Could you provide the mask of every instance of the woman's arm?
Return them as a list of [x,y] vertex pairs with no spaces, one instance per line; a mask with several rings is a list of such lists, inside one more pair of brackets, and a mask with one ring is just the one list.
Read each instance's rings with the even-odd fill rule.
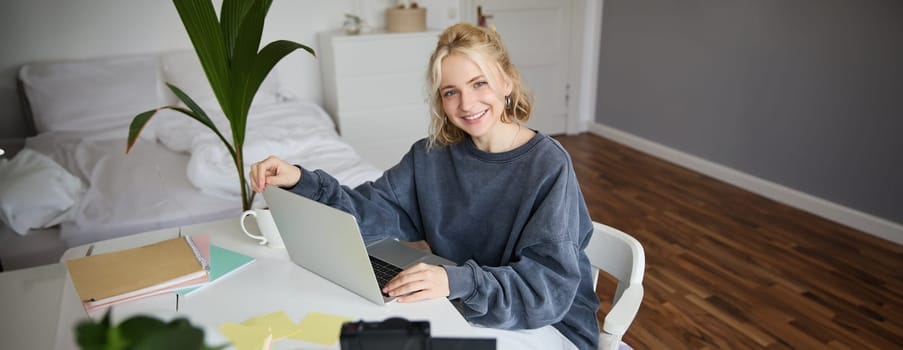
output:
[[450,299],[461,299],[465,317],[472,322],[493,327],[510,329],[535,328],[559,322],[571,308],[581,281],[582,264],[589,264],[583,251],[583,244],[592,232],[592,225],[572,170],[568,163],[556,178],[554,184],[543,198],[523,228],[510,263],[503,266],[480,266],[473,259],[460,266],[446,266],[450,288]]
[[[412,215],[416,215],[416,210],[410,206],[417,202],[408,198],[415,192],[411,189],[413,185],[409,179],[413,177],[410,155],[406,155],[400,163],[387,171],[378,180],[366,182],[353,189],[340,184],[334,177],[321,170],[309,170],[299,166],[296,168],[301,170],[300,179],[294,186],[288,188],[290,191],[349,213],[355,216],[365,241],[373,241],[389,237],[410,241],[423,240],[422,231],[415,224]],[[400,199],[399,193],[404,194]]]

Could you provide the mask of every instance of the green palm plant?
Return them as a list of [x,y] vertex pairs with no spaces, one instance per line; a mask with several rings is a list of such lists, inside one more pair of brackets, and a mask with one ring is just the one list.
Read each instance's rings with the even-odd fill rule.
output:
[[166,109],[175,110],[199,122],[213,131],[223,143],[231,155],[239,176],[243,210],[250,209],[253,196],[245,180],[243,150],[248,113],[253,99],[261,84],[272,69],[283,57],[298,49],[302,49],[315,56],[315,52],[309,47],[292,41],[280,40],[272,42],[259,50],[265,18],[273,0],[223,0],[220,12],[222,18],[218,19],[211,0],[172,0],[184,25],[219,104],[230,124],[232,143],[227,140],[201,108],[179,88],[167,83],[168,87],[187,108],[173,105],[161,107],[143,112],[134,117],[129,129],[126,153],[134,146],[142,129],[159,110]]
[[101,321],[95,321],[89,318],[79,322],[75,329],[76,342],[81,350],[129,350],[152,349],[189,350],[218,350],[226,348],[229,344],[213,347],[204,344],[204,329],[196,325],[192,325],[186,318],[179,318],[166,322],[153,316],[145,315],[132,316],[118,324],[114,324],[111,320],[111,312],[109,308]]

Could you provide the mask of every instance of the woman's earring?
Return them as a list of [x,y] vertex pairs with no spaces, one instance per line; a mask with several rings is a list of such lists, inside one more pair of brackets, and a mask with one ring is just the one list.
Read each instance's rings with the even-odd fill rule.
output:
[[512,104],[510,95],[506,95],[508,96],[505,96],[505,109],[510,109],[512,108]]

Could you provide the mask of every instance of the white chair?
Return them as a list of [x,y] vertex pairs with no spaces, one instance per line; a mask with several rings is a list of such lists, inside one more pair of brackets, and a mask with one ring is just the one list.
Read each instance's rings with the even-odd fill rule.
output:
[[603,324],[603,330],[600,336],[599,350],[615,350],[621,348],[623,344],[621,340],[638,312],[644,295],[642,283],[645,266],[645,258],[643,246],[635,239],[622,231],[594,221],[594,231],[590,242],[585,251],[596,273],[594,280],[594,287],[598,279],[598,270],[603,270],[618,280],[618,285],[615,291],[611,310],[605,317]]

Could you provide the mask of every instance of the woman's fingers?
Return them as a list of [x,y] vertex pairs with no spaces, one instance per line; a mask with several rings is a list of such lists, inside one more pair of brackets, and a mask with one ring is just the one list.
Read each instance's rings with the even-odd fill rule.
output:
[[444,268],[439,266],[420,263],[401,272],[385,286],[384,291],[391,296],[399,296],[398,302],[410,302],[448,296],[449,292],[447,274]]
[[255,163],[250,166],[249,176],[253,191],[262,192],[268,184],[284,187],[294,186],[300,179],[300,170],[288,163],[274,156],[270,156],[263,160]]
[[400,297],[399,296],[396,300],[401,303],[417,302],[418,301],[433,299],[438,298],[443,296],[438,294],[433,290],[429,290],[425,289]]
[[259,187],[259,181],[257,177],[257,173],[256,166],[257,168],[257,163],[253,163],[250,167],[249,176],[249,180],[251,184],[252,188],[252,190],[256,192],[260,192]]
[[251,165],[250,177],[252,178],[253,187],[256,192],[261,192],[264,190],[266,183],[266,179],[270,172],[269,169],[271,161],[272,156]]

